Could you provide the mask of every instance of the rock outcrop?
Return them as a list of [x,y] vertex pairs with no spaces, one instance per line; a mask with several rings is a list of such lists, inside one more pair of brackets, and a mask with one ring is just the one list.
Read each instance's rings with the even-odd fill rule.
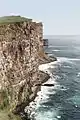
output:
[[[6,105],[10,105],[11,110],[12,109],[16,108],[16,106],[20,105],[23,103],[28,103],[34,96],[34,95],[36,88],[35,83],[39,83],[39,72],[38,68],[39,64],[39,51],[41,51],[43,43],[42,42],[43,34],[43,30],[42,23],[37,23],[27,19],[22,20],[24,21],[13,22],[9,23],[10,22],[4,22],[0,24],[0,107],[2,108],[8,106]],[[16,19],[15,18],[13,15],[12,18],[12,19]],[[11,17],[7,17],[7,19],[10,19]],[[18,19],[19,17],[19,16],[17,17]]]
[[30,101],[32,101],[35,97],[37,93],[37,92],[40,87],[36,85],[41,85],[41,84],[43,81],[42,77],[44,76],[44,80],[50,76],[39,71],[38,66],[39,68],[39,64],[43,63],[43,61],[50,62],[49,60],[49,56],[48,58],[43,51],[43,27],[42,23],[38,23],[34,22],[30,19],[23,18],[19,16],[7,16],[9,17],[4,17],[0,18],[0,109],[9,108],[9,110],[18,112],[23,109],[25,105],[28,105]]

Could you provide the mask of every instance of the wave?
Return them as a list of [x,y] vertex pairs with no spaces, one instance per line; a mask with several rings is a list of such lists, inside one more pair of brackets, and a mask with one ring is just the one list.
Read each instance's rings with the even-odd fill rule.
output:
[[67,45],[63,46],[59,45],[54,45],[56,46],[52,45],[54,46],[50,45],[47,47],[50,48],[55,47],[53,48],[58,47],[59,48],[60,47],[64,48],[65,47],[69,47]]
[[49,110],[45,112],[45,111],[38,112],[38,114],[36,116],[36,120],[52,120],[53,117],[54,119],[55,120],[59,120],[56,118],[60,118],[58,116],[58,110],[55,110],[54,108],[50,110]]
[[76,75],[79,77],[80,76],[80,72]]
[[67,66],[62,66],[65,68],[72,68],[70,66],[66,65]]
[[48,53],[49,56],[53,56],[53,54],[52,53]]
[[58,61],[59,62],[67,62],[72,63],[74,61],[80,61],[80,59],[78,58],[72,58],[62,57],[57,57]]
[[[57,92],[54,90],[51,92],[50,92],[52,88],[53,90],[54,86],[53,85],[53,89],[52,87],[41,86],[41,92],[40,90],[37,94],[37,96],[34,101],[29,104],[29,106],[26,106],[25,111],[24,109],[25,113],[28,113],[30,118],[33,119],[34,118],[38,119],[39,115],[37,117],[36,114],[36,110],[40,107],[42,103],[46,102],[49,98],[49,94],[54,94]],[[54,79],[52,74],[49,69],[49,68],[53,68],[54,70],[55,66],[53,65],[57,63],[57,61],[54,62],[48,63],[47,64],[43,64],[39,66],[39,70],[40,70],[46,73],[47,72],[50,76],[51,78],[46,82],[44,83],[51,83],[55,85],[56,87],[57,84],[56,79]]]
[[60,50],[56,49],[51,51],[56,51],[54,52],[62,51]]
[[[43,64],[39,66],[39,70],[40,70],[46,73],[46,72],[52,77],[46,82],[44,82],[50,84],[51,83],[55,85],[52,87],[41,86],[41,92],[40,90],[37,94],[37,96],[34,101],[35,102],[31,102],[29,106],[27,107],[29,108],[26,107],[25,111],[29,110],[28,113],[30,113],[30,117],[33,118],[33,117],[37,119],[38,120],[39,120],[39,118],[41,119],[40,120],[45,119],[40,117],[42,117],[46,116],[44,115],[42,116],[41,114],[43,113],[36,111],[42,106],[40,105],[45,105],[43,103],[48,101],[50,93],[51,95],[56,94],[57,90],[65,91],[69,88],[67,88],[64,86],[59,85],[56,80],[58,76],[56,74],[55,79],[52,73],[50,72],[49,68],[55,69],[54,68],[56,67],[55,64],[59,64],[58,63],[60,59],[62,60],[63,59],[65,62],[65,59],[66,59],[67,62],[67,58],[60,58],[58,58],[58,61],[53,62],[45,64]],[[54,118],[54,120],[58,120],[56,119],[61,117],[59,116],[58,115],[58,111],[54,109],[53,110],[55,114],[53,115],[51,112],[51,110],[49,114],[52,114],[48,116],[52,117],[51,118],[51,120],[53,116]],[[48,111],[47,111],[45,112],[44,113],[44,114],[48,114]],[[47,107],[46,105],[45,107]]]
[[78,59],[72,58],[74,59],[70,58],[71,61],[80,61],[80,59]]
[[39,65],[39,70],[46,72],[49,72],[49,70],[47,69],[51,68],[55,68],[54,64],[57,64],[58,61],[55,61],[50,63]]

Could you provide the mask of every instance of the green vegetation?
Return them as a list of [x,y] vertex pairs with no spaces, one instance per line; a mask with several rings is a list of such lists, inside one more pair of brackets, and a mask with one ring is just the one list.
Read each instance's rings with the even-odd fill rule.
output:
[[12,113],[7,109],[0,111],[0,120],[21,120],[20,116],[16,115],[15,115]]
[[17,115],[15,115],[13,114],[11,109],[9,105],[9,98],[7,90],[0,90],[0,120],[21,120],[21,118]]
[[1,96],[0,100],[1,98],[0,109],[4,110],[2,109],[6,108],[9,104],[9,101],[8,94],[5,90],[1,90],[3,91],[0,91],[0,96]]
[[3,16],[5,17],[0,17],[0,24],[6,24],[19,22],[32,21],[32,19],[24,18],[26,17],[16,16]]

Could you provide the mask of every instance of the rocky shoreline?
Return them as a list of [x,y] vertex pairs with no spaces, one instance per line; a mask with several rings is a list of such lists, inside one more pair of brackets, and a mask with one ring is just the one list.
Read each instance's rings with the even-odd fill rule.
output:
[[[51,58],[46,54],[45,53],[43,41],[43,26],[42,22],[35,22],[31,19],[26,18],[19,16],[3,16],[5,17],[0,17],[0,120],[5,120],[5,116],[6,118],[6,120],[19,120],[21,119],[20,116],[24,116],[24,110],[25,106],[27,106],[34,100],[37,95],[37,92],[41,90],[40,89],[42,84],[43,83],[48,80],[50,76],[48,74],[41,71],[39,71],[39,65],[52,62],[56,60],[56,58],[55,57]],[[23,120],[25,119],[23,118],[22,118]],[[18,117],[16,116],[19,115]]]
[[[42,84],[43,86],[47,86],[49,85],[47,83],[47,85],[42,83],[45,83],[50,77],[50,75],[46,72],[45,74],[45,72],[40,70],[39,72],[40,78],[40,83],[35,85],[36,86],[37,86],[36,90],[35,91],[35,95],[26,107],[25,106],[24,112],[20,112],[19,114],[22,120],[35,120],[34,117],[34,112],[32,111],[34,111],[37,99],[38,93],[41,89]],[[58,60],[56,59],[58,58],[52,57],[50,58],[49,56],[48,59],[45,60],[45,59],[39,64],[41,65],[51,63]],[[48,86],[54,86],[55,85],[50,85]],[[31,118],[29,117],[33,117],[33,119]]]
[[45,73],[42,71],[40,71],[41,84],[40,82],[40,84],[36,84],[37,88],[36,88],[34,97],[32,99],[29,103],[25,108],[23,112],[22,110],[18,113],[21,118],[21,120],[31,120],[30,116],[32,116],[34,109],[33,111],[34,107],[32,107],[36,105],[36,104],[35,100],[37,96],[37,94],[41,89],[41,85],[47,81],[50,77],[49,74]]
[[[35,86],[35,90],[34,91],[35,95],[32,95],[34,96],[30,99],[32,100],[27,101],[26,104],[22,104],[22,105],[16,107],[17,109],[13,111],[13,114],[12,112],[10,113],[7,108],[5,111],[4,111],[0,113],[2,115],[0,115],[2,118],[0,120],[4,120],[4,115],[8,116],[7,117],[7,120],[31,120],[30,116],[34,116],[33,110],[34,112],[34,107],[36,104],[36,100],[34,99],[37,99],[37,95],[38,93],[41,89],[42,84],[46,82],[50,77],[50,75],[46,72],[39,70],[40,80],[39,84],[36,83]],[[40,65],[47,64],[53,62],[57,60],[54,56],[53,58],[48,57],[48,59],[43,59],[42,62],[40,58]]]

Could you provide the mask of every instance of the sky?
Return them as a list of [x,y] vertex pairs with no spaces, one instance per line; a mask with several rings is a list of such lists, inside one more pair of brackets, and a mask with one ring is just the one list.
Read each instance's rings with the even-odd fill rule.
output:
[[43,22],[44,28],[44,35],[80,35],[80,0],[0,0],[0,16],[11,15],[19,15],[34,19],[35,21],[39,21]]

